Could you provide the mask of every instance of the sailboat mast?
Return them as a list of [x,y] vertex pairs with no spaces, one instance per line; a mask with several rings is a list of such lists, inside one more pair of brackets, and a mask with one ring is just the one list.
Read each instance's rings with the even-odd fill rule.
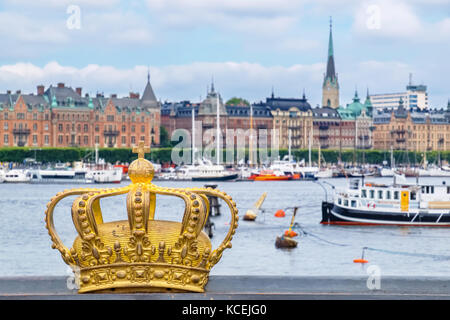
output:
[[192,164],[195,164],[195,109],[193,105],[192,108]]
[[320,171],[321,165],[321,145],[319,142],[318,151],[318,168]]
[[216,140],[217,145],[216,149],[217,165],[220,165],[220,155],[219,151],[220,147],[220,124],[219,105],[219,97],[217,93],[217,99],[216,97],[217,105],[217,129],[216,136],[217,142]]
[[288,149],[288,160],[290,163],[291,159],[291,138],[292,134],[291,129],[289,129],[288,133],[289,137],[288,135],[289,140]]
[[310,130],[309,137],[309,142],[308,146],[309,150],[308,149],[309,163],[309,167],[311,167],[311,132]]
[[249,148],[249,161],[251,166],[253,166],[253,149],[252,151],[253,143],[253,108],[251,103],[250,106],[250,131]]

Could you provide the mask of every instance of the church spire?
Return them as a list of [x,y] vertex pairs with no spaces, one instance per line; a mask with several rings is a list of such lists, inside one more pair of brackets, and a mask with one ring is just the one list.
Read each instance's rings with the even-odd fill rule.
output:
[[326,79],[331,79],[329,80],[334,81],[336,77],[335,72],[334,53],[333,45],[332,28],[332,20],[330,16],[330,29],[329,34],[328,53],[327,69],[326,74]]
[[324,76],[322,91],[322,106],[326,107],[337,108],[339,107],[339,85],[337,77],[335,70],[334,51],[333,45],[332,26],[332,20],[330,16],[328,49],[327,62],[326,72]]

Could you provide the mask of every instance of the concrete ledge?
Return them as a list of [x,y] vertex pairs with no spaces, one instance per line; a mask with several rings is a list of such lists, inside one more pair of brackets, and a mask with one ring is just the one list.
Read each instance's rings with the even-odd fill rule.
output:
[[80,299],[107,300],[111,299],[132,300],[136,299],[169,300],[265,300],[316,299],[324,300],[331,299],[362,299],[366,300],[379,299],[401,299],[405,300],[416,299],[450,299],[450,278],[426,277],[382,277],[380,281],[380,290],[370,290],[367,286],[367,277],[297,277],[275,276],[211,276],[204,293],[172,293],[132,294],[77,294],[75,290],[69,290],[66,285],[67,277],[8,277],[0,278],[0,299],[60,299],[67,300]]

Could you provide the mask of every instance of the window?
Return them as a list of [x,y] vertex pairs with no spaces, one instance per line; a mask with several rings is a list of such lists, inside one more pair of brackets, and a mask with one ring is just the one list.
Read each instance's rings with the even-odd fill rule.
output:
[[132,136],[131,139],[131,144],[134,144],[132,145],[136,144],[136,140],[135,136]]
[[46,131],[50,130],[49,129],[48,123],[45,123],[44,126],[44,130]]
[[89,143],[88,144],[89,139],[88,141],[88,137],[86,134],[83,139],[84,145],[88,145]]
[[107,115],[107,121],[113,122],[114,120],[114,115]]
[[38,125],[37,127],[37,123],[34,123],[33,126],[33,131],[37,131]]
[[416,200],[416,191],[415,193],[414,191],[410,193],[410,200]]
[[342,199],[340,198],[338,198],[338,204],[341,205],[342,203]]
[[33,144],[37,144],[37,135],[33,135]]
[[88,124],[84,124],[84,132],[88,132],[89,127]]
[[99,136],[95,136],[95,143],[98,144],[99,142]]
[[382,190],[378,190],[378,199],[383,199],[383,191]]
[[398,200],[399,198],[399,191],[394,191],[394,200]]
[[344,200],[344,206],[348,206],[348,200]]
[[59,132],[62,132],[63,130],[63,125],[61,124],[59,124],[58,127]]
[[37,120],[38,116],[37,118],[37,113],[33,113],[33,120]]
[[131,126],[131,132],[135,132],[135,126],[133,126],[135,125]]
[[63,143],[63,137],[64,136],[60,135],[58,137],[58,143],[61,144]]
[[375,191],[374,190],[370,190],[369,192],[371,200],[372,199],[374,199],[375,195]]
[[4,142],[5,144],[9,143],[9,138],[8,134],[5,134],[4,137]]
[[6,121],[4,124],[4,130],[8,130],[8,124]]
[[97,125],[95,125],[95,131],[98,132],[99,132],[99,126]]
[[122,127],[122,132],[126,132],[126,127],[124,124]]
[[17,119],[25,119],[25,114],[23,113],[17,113]]
[[47,135],[44,136],[44,141],[45,145],[48,145],[49,143],[49,136]]
[[356,200],[352,200],[351,203],[351,207],[356,207],[357,205],[357,204]]
[[122,145],[125,145],[126,143],[126,136],[122,136],[121,138],[122,142]]
[[386,199],[391,199],[391,191],[386,191]]

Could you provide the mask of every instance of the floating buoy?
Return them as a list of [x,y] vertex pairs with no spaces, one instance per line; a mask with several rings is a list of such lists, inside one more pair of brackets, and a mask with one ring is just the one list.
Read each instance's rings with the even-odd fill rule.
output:
[[281,210],[279,210],[275,213],[275,217],[285,217],[285,213],[284,211],[280,209]]
[[248,210],[243,217],[243,220],[250,221],[254,221],[256,219],[257,215],[256,213],[251,210]]
[[262,195],[254,205],[252,209],[247,210],[247,211],[243,217],[243,220],[249,221],[253,221],[257,218],[257,214],[259,211],[267,195],[267,192],[264,192]]
[[354,259],[353,262],[356,263],[368,263],[368,260],[362,259]]
[[[284,235],[281,236],[276,238],[275,245],[278,248],[293,248],[297,247],[297,241],[293,239],[292,238],[298,235],[295,231],[292,230],[294,223],[295,218],[298,207],[294,207],[294,211],[293,215],[289,229],[284,232]],[[280,210],[283,215],[283,217],[285,216],[285,212],[279,209],[275,215],[276,217]]]
[[297,241],[294,240],[288,237],[281,236],[283,237],[277,237],[276,239],[275,246],[278,248],[293,248],[297,247]]
[[298,236],[298,233],[294,232],[296,231],[290,230],[286,230],[284,234],[287,238],[288,237],[292,238]]
[[353,262],[356,263],[360,263],[365,264],[363,263],[368,263],[369,261],[365,259],[364,258],[365,249],[367,249],[367,247],[364,247],[362,253],[362,255],[360,259],[354,259]]

